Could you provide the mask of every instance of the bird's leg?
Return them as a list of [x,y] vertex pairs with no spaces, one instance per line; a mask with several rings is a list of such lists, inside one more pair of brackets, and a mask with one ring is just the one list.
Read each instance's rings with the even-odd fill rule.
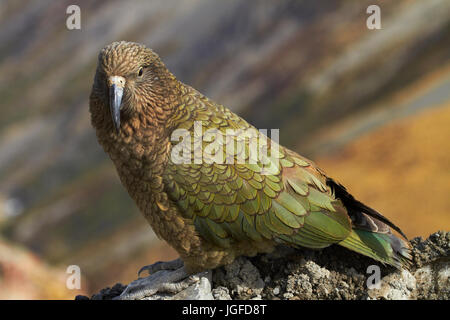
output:
[[143,271],[147,271],[150,275],[158,271],[163,270],[176,270],[180,268],[184,265],[183,261],[179,258],[177,259],[165,262],[161,261],[157,262],[153,264],[142,267],[138,272],[138,277],[141,277],[140,276]]
[[[119,296],[114,299],[123,300],[133,300],[142,299],[146,297],[151,296],[157,293],[168,293],[175,294],[185,289],[191,285],[199,281],[202,274],[190,275],[187,273],[183,265],[181,267],[175,270],[160,270],[153,273],[149,276],[144,278],[140,278],[130,283],[120,296]],[[165,264],[160,262],[160,264],[156,264],[159,268]],[[168,266],[173,266],[172,261],[170,261]],[[151,269],[153,268],[147,268],[144,270]]]

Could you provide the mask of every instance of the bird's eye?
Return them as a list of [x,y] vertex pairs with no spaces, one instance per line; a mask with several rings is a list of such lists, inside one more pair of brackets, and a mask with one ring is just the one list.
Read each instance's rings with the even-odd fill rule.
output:
[[144,74],[143,73],[144,68],[142,67],[141,66],[138,72],[138,76],[140,77]]

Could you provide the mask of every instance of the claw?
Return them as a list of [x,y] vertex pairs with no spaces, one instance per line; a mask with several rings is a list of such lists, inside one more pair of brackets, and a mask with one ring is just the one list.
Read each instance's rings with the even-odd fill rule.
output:
[[140,278],[142,272],[147,271],[149,276],[151,274],[152,274],[157,271],[155,270],[158,265],[162,263],[163,262],[159,261],[151,265],[147,265],[142,267],[138,272],[138,278]]
[[145,271],[147,271],[149,275],[156,273],[157,271],[166,270],[176,270],[180,268],[184,265],[183,261],[179,258],[174,260],[165,262],[159,261],[153,264],[142,267],[138,272],[138,277],[140,277],[141,273]]

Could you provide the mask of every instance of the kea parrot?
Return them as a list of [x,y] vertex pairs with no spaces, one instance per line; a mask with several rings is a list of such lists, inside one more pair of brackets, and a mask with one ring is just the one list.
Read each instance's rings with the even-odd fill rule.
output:
[[[100,144],[113,161],[122,183],[158,237],[164,240],[178,252],[180,258],[173,261],[156,263],[142,268],[139,273],[145,270],[151,274],[161,270],[173,270],[156,286],[144,281],[123,297],[131,299],[151,295],[159,291],[178,291],[199,279],[194,274],[232,263],[239,255],[250,256],[273,251],[278,244],[301,248],[321,249],[336,244],[397,268],[407,268],[411,260],[410,244],[402,231],[382,215],[354,198],[344,187],[328,176],[310,160],[286,148],[267,138],[265,146],[272,154],[250,162],[251,140],[261,138],[258,134],[242,135],[226,135],[228,129],[237,132],[257,131],[252,125],[225,107],[213,101],[193,88],[179,81],[168,69],[156,53],[142,44],[120,41],[108,45],[100,51],[89,104],[91,120]],[[198,159],[194,156],[198,150],[212,144],[213,139],[207,139],[205,132],[210,129],[226,136],[226,143],[237,145],[234,155],[228,151],[221,161],[216,161],[225,148],[215,148],[209,157]],[[174,150],[186,136],[173,136],[178,131],[193,138],[192,143],[186,143],[191,153],[181,159],[174,156]],[[401,236],[394,235],[390,229],[397,231]]]

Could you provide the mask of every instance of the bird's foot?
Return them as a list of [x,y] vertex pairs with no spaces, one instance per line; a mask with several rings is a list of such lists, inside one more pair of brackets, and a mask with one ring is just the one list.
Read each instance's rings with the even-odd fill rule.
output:
[[[120,296],[116,297],[117,300],[136,300],[155,295],[157,293],[162,293],[177,294],[195,283],[200,281],[201,274],[189,275],[183,265],[182,267],[172,271],[166,270],[159,270],[144,278],[140,278],[130,283]],[[144,267],[144,270],[149,270],[153,271],[156,270],[150,267]],[[154,264],[160,268],[164,264]]]
[[179,258],[174,260],[164,262],[162,261],[157,262],[153,264],[142,267],[138,272],[138,277],[140,277],[141,273],[147,270],[150,275],[157,272],[157,271],[166,270],[176,270],[183,267],[184,265],[183,261]]

